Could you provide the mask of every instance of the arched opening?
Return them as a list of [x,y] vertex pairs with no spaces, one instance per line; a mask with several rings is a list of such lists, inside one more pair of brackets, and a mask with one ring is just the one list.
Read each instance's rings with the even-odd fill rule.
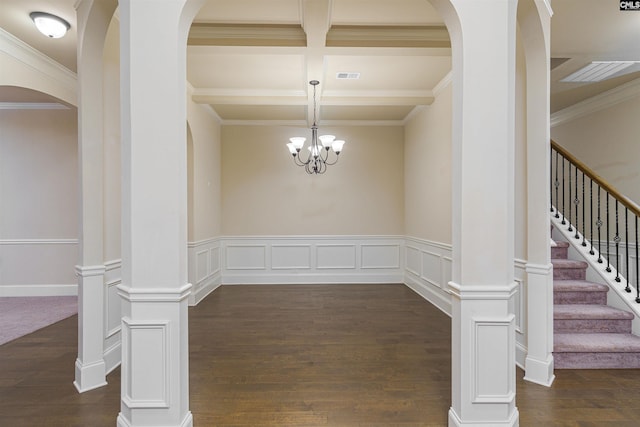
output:
[[[61,295],[72,296],[76,293],[74,270],[77,248],[77,167],[78,163],[77,142],[77,112],[75,108],[48,94],[30,88],[0,85],[0,166],[2,173],[0,180],[0,192],[2,199],[0,212],[0,296],[24,297]],[[33,313],[34,322],[39,322],[38,313]]]

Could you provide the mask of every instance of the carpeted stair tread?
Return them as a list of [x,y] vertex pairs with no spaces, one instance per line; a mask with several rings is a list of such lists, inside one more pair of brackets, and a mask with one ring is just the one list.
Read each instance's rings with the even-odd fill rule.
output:
[[631,334],[619,333],[588,333],[584,334],[566,333],[556,333],[554,336],[554,353],[560,353],[564,352],[573,353],[640,353],[640,337]]
[[630,320],[634,318],[633,314],[629,312],[604,305],[580,304],[556,304],[554,307],[554,319],[591,319],[614,320]]
[[586,269],[588,266],[587,262],[567,259],[559,259],[551,259],[552,264],[555,269],[561,268],[568,269]]
[[556,247],[563,248],[567,248],[569,247],[569,243],[564,241],[555,241]]
[[554,280],[553,283],[554,291],[567,292],[579,291],[590,292],[608,292],[610,288],[606,285],[582,280]]

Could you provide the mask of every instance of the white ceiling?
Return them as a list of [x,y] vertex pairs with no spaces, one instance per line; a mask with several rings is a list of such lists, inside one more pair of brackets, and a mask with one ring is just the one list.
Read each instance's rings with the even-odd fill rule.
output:
[[[400,124],[416,107],[431,103],[451,65],[448,36],[438,15],[426,0],[209,0],[196,19],[189,38],[187,72],[189,83],[194,87],[194,101],[211,105],[224,123],[257,123],[306,124],[313,112],[312,91],[308,80],[319,79],[320,118],[324,124],[357,123]],[[640,67],[627,68],[626,74],[597,83],[561,83],[560,79],[594,60],[640,60],[640,12],[620,12],[617,1],[589,0],[556,0],[551,3],[553,8],[551,48],[552,58],[569,58],[552,61],[551,108],[553,112],[639,77]],[[74,0],[0,0],[0,27],[74,71],[77,39]],[[37,33],[28,15],[33,11],[44,11],[59,15],[71,23],[71,32],[61,39],[49,39]],[[34,96],[0,86],[0,102],[19,102],[22,93],[26,98],[22,102],[33,102]],[[360,72],[359,80],[336,80],[337,72]]]

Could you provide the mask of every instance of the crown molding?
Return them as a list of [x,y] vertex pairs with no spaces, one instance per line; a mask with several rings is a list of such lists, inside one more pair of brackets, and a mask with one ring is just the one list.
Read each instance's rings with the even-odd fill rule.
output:
[[75,91],[77,90],[77,74],[62,65],[26,43],[1,28],[0,29],[0,52],[4,53],[16,60],[56,81],[68,89]]
[[574,105],[558,111],[551,115],[550,124],[552,128],[556,126],[576,119],[611,107],[619,103],[627,101],[640,95],[640,78],[626,83],[622,85],[582,101]]

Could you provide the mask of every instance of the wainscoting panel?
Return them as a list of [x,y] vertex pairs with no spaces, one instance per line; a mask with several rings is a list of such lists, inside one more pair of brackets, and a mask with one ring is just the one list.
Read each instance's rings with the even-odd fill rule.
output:
[[219,238],[188,243],[188,281],[193,285],[189,299],[189,305],[195,305],[221,284],[221,249],[221,242]]
[[356,269],[356,248],[355,244],[334,245],[318,244],[316,249],[317,257],[316,265],[318,269]]
[[447,284],[451,277],[451,259],[452,251],[451,246],[416,238],[407,237],[405,245],[405,256],[404,283],[447,315],[451,316],[451,298],[447,291]]
[[0,259],[1,263],[0,286],[0,297],[7,296],[52,296],[77,295],[77,279],[75,275],[75,266],[78,260],[78,239],[13,239],[11,240],[0,240]]
[[243,245],[237,244],[231,244],[226,246],[226,262],[225,266],[226,270],[265,270],[267,263],[266,257],[267,251],[267,244],[260,245],[258,244],[254,245],[248,244]]
[[103,351],[107,374],[121,364],[121,319],[122,315],[121,304],[121,297],[118,295],[117,286],[121,284],[121,259],[105,262],[104,291],[104,336]]
[[270,236],[266,237],[222,237],[222,250],[223,268],[221,274],[223,284],[316,283],[401,283],[403,278],[402,267],[403,238],[395,236]]
[[272,269],[277,270],[284,270],[307,269],[311,269],[311,245],[276,245],[271,245],[271,251]]
[[361,249],[362,269],[397,269],[401,268],[400,262],[401,256],[401,244],[362,244]]

